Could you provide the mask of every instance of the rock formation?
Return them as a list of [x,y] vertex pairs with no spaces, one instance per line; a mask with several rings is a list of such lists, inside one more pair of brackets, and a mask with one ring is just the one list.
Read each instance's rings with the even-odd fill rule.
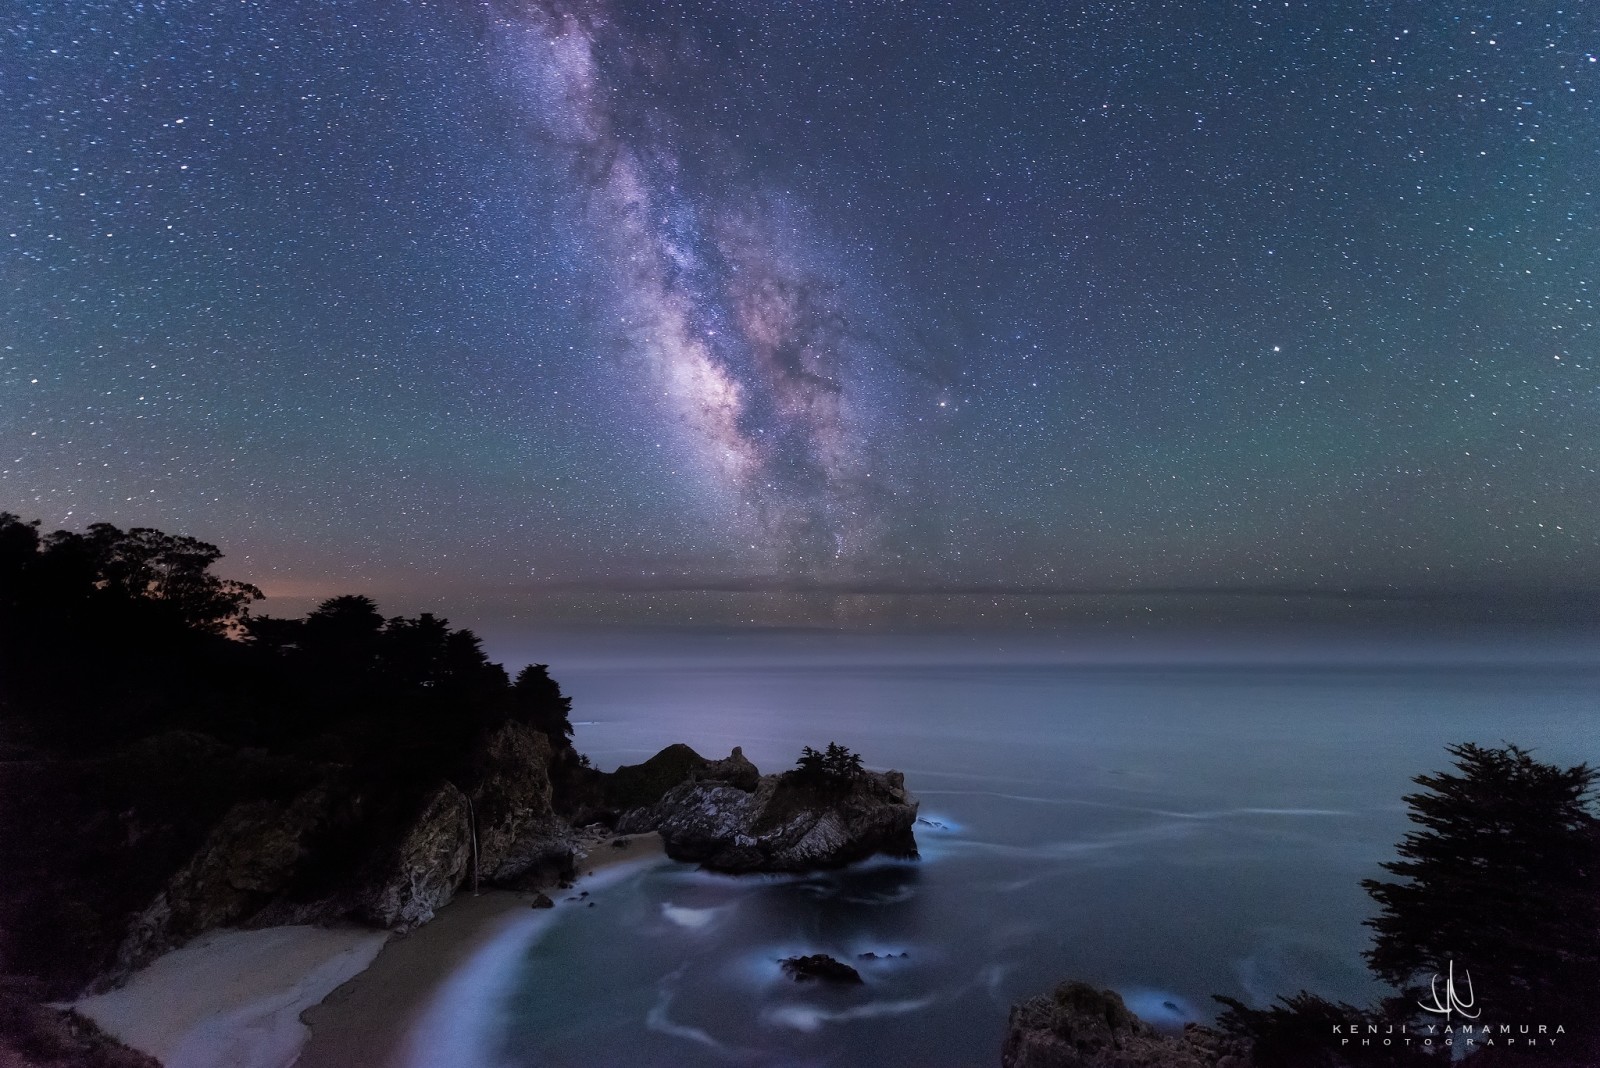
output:
[[863,985],[863,979],[856,969],[825,954],[814,954],[783,959],[780,963],[783,971],[797,982],[818,980],[829,983],[848,985]]
[[621,765],[604,778],[604,794],[607,805],[616,812],[625,812],[654,804],[672,788],[688,780],[710,762],[686,744],[678,743],[666,747],[639,765]]
[[472,861],[471,817],[467,797],[453,783],[441,783],[424,802],[421,811],[395,848],[381,861],[382,873],[376,881],[356,889],[354,912],[362,919],[380,926],[406,930],[431,920],[438,908],[449,902],[467,875]]
[[913,829],[918,803],[905,789],[902,773],[862,771],[846,779],[812,782],[794,773],[762,776],[737,748],[726,760],[706,763],[651,805],[624,813],[616,826],[621,833],[659,830],[668,856],[725,872],[792,872],[838,867],[876,854],[916,857]]
[[226,814],[195,853],[137,917],[117,953],[116,963],[96,988],[118,984],[133,968],[213,927],[320,922],[346,917],[401,931],[426,922],[476,875],[482,883],[523,887],[572,875],[573,845],[570,829],[552,810],[548,767],[552,749],[543,734],[515,721],[505,721],[481,740],[458,781],[440,781],[388,819],[362,815],[373,803],[362,790],[335,772],[285,805],[262,800],[240,803]]
[[1002,1053],[1002,1068],[1243,1068],[1250,1063],[1246,1052],[1231,1041],[1207,1029],[1190,1024],[1180,1036],[1165,1038],[1127,1009],[1117,992],[1097,989],[1082,982],[1070,981],[1012,1007]]

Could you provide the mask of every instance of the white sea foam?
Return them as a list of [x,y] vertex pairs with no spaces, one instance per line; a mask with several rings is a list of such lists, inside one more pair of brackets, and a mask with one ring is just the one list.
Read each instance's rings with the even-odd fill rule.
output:
[[823,1024],[904,1014],[918,1011],[931,1005],[936,999],[931,997],[916,999],[872,1002],[840,1010],[830,1009],[810,1004],[791,1004],[776,1006],[762,1011],[761,1020],[769,1025],[809,1033],[819,1030]]
[[670,993],[663,993],[662,998],[647,1012],[646,1025],[650,1030],[695,1042],[721,1052],[730,1052],[726,1046],[718,1041],[703,1029],[676,1023],[669,1018],[668,1013],[671,997]]
[[548,928],[555,917],[551,913],[513,915],[441,986],[407,1038],[399,1062],[407,1068],[433,1068],[447,1064],[457,1068],[493,1068],[491,1050],[518,961]]
[[[496,1068],[492,1054],[495,1038],[504,1032],[503,1013],[515,989],[513,985],[519,962],[559,917],[559,910],[513,914],[441,985],[405,1040],[397,1063],[405,1068]],[[656,860],[652,858],[625,862],[603,870],[583,882],[592,894],[635,875]]]
[[678,984],[687,967],[684,963],[657,983],[658,995],[655,1003],[646,1014],[646,1027],[651,1031],[690,1041],[706,1048],[731,1061],[748,1062],[758,1057],[758,1052],[727,1045],[702,1028],[676,1022],[668,1015]]
[[712,923],[727,907],[694,908],[678,906],[663,902],[660,908],[665,919],[680,927],[693,930],[703,929]]
[[1190,1001],[1175,993],[1152,988],[1127,988],[1119,991],[1127,1007],[1147,1023],[1161,1029],[1178,1029],[1188,1022],[1202,1020],[1203,1016]]

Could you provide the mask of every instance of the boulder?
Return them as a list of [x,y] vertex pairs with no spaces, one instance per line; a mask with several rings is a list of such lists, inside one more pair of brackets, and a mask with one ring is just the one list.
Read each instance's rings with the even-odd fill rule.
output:
[[694,775],[697,779],[723,783],[751,793],[758,787],[761,777],[758,768],[744,756],[741,747],[735,746],[728,758],[709,762]]
[[1115,991],[1098,989],[1081,982],[1068,980],[1049,993],[1040,995],[1012,1007],[1001,1057],[1003,1068],[1242,1068],[1249,1063],[1246,1053],[1210,1030],[1190,1025],[1181,1036],[1168,1037],[1160,1034],[1129,1010]]
[[551,787],[548,772],[552,751],[546,736],[516,721],[507,721],[491,732],[474,754],[466,788],[477,835],[478,862],[481,872],[494,872],[506,863],[515,846],[536,821],[551,816]]
[[[305,791],[287,804],[256,800],[235,805],[220,820],[197,851],[135,919],[119,947],[112,968],[96,982],[96,990],[120,983],[131,971],[208,929],[250,923],[291,885],[316,836],[328,826],[335,809],[332,792],[325,784]],[[314,914],[290,916],[276,922],[290,923],[329,917]]]
[[514,889],[533,889],[572,879],[576,874],[577,844],[571,826],[558,816],[548,815],[526,822],[522,827],[495,867],[483,869],[483,878],[494,885]]
[[449,902],[469,872],[472,852],[468,797],[454,784],[445,782],[434,789],[386,862],[380,863],[378,879],[358,891],[353,911],[358,917],[377,926],[405,930],[430,921],[438,908]]
[[797,982],[816,980],[831,983],[849,985],[862,985],[864,981],[856,969],[825,954],[814,954],[783,959],[780,963],[783,971]]
[[121,943],[114,966],[96,982],[96,989],[108,989],[154,957],[214,927],[327,922],[347,915],[382,927],[407,929],[426,922],[476,873],[482,882],[530,889],[573,874],[575,845],[570,827],[552,811],[548,770],[552,750],[544,734],[509,720],[486,735],[471,753],[459,782],[440,781],[417,793],[356,783],[350,776],[331,772],[287,803],[258,799],[233,806],[214,827],[198,849],[140,913]]
[[552,810],[552,788],[548,772],[553,752],[545,735],[519,722],[507,721],[489,735],[474,758],[467,794],[477,834],[477,867],[481,880],[521,888],[572,876],[576,845],[569,826]]
[[624,814],[617,827],[628,832],[659,830],[669,857],[700,863],[708,869],[729,872],[792,872],[837,867],[878,854],[907,857],[918,855],[912,830],[918,803],[905,789],[901,772],[862,772],[845,780],[817,785],[791,773],[759,777],[752,789],[696,777],[668,791],[654,806]]
[[378,882],[362,891],[355,910],[360,917],[381,926],[407,929],[428,921],[475,873],[480,881],[526,890],[573,874],[575,843],[569,826],[552,811],[548,770],[552,752],[546,736],[521,723],[507,720],[488,735],[476,749],[460,787],[450,781],[437,786],[388,858]]

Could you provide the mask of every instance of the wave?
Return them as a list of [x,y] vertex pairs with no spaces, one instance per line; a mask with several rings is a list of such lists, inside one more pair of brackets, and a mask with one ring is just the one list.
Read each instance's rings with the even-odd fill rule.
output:
[[825,1024],[916,1012],[933,1004],[938,999],[931,997],[893,1001],[874,1002],[840,1010],[829,1009],[809,1004],[784,1005],[762,1010],[761,1019],[770,1026],[783,1027],[807,1033],[815,1032]]
[[[494,1055],[495,1040],[504,1033],[504,1013],[515,992],[514,982],[521,962],[560,916],[561,910],[511,914],[441,985],[405,1039],[396,1063],[404,1068],[498,1068],[500,1061]],[[620,882],[656,862],[654,857],[620,863],[584,880],[591,893]]]
[[1280,807],[1236,807],[1216,810],[1184,811],[1067,797],[1053,797],[978,790],[921,790],[920,795],[987,797],[1003,800],[1068,807],[1083,807],[1144,814],[1184,820],[1213,820],[1245,815],[1273,815],[1319,817],[1354,817],[1360,813],[1343,809]]
[[498,932],[485,942],[440,988],[405,1040],[398,1063],[406,1068],[436,1068],[442,1064],[460,1068],[495,1068],[497,1061],[493,1056],[494,1037],[500,1033],[499,1016],[512,992],[511,983],[518,962],[552,924],[553,914],[511,916]]
[[660,906],[663,917],[680,928],[699,930],[708,927],[728,906],[697,908],[673,905],[663,901]]

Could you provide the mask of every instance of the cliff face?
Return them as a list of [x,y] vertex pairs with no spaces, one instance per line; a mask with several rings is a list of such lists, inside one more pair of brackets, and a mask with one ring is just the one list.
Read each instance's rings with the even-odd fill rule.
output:
[[387,800],[333,772],[286,804],[257,800],[234,806],[213,829],[203,844],[136,918],[101,986],[112,985],[154,957],[213,927],[323,922],[346,916],[401,931],[426,922],[476,875],[484,883],[514,884],[571,874],[573,850],[570,828],[551,810],[550,745],[542,733],[508,720],[480,740],[458,781],[440,781],[389,819],[366,815]]
[[1210,1030],[1190,1025],[1181,1036],[1165,1038],[1127,1009],[1119,995],[1110,990],[1100,990],[1079,981],[1064,982],[1050,992],[1013,1006],[1002,1051],[1002,1068],[1244,1068],[1250,1063],[1247,1052]]
[[694,777],[667,791],[657,803],[625,813],[617,824],[622,833],[659,830],[669,856],[724,872],[789,872],[841,866],[877,854],[908,857],[917,856],[913,829],[918,801],[907,792],[900,772],[861,772],[846,779],[807,781],[792,773],[762,776],[737,748],[727,760],[710,762],[693,773]]

